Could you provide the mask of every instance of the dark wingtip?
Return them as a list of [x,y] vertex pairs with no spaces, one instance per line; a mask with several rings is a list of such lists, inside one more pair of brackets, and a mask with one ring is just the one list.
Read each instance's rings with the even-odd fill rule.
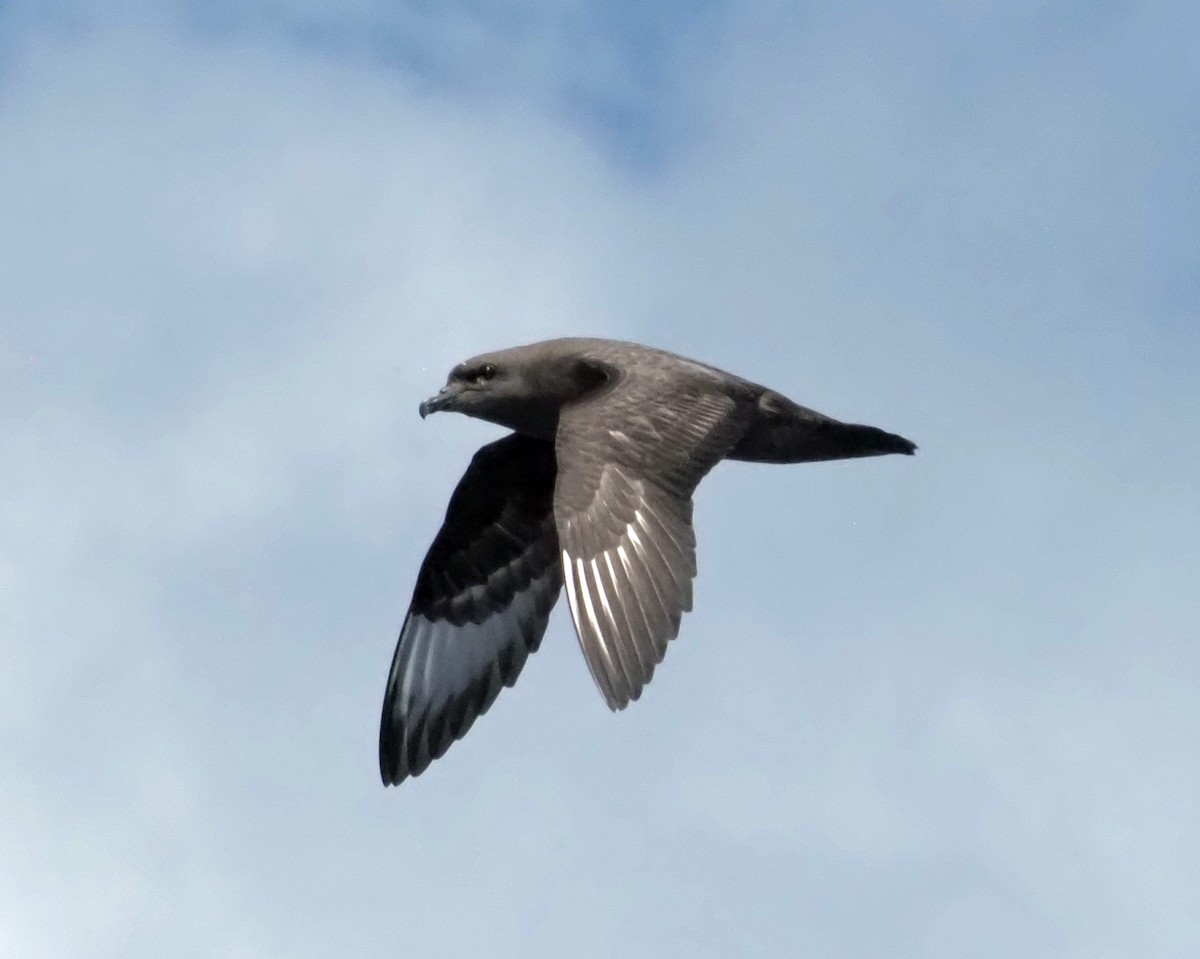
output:
[[380,728],[378,755],[380,775],[384,787],[397,786],[407,778],[408,772],[405,768],[404,759],[392,720],[394,695],[396,688],[396,666],[394,662],[385,693]]
[[381,736],[379,748],[379,767],[382,784],[386,787],[397,785],[405,778],[396,767],[397,765],[393,760],[393,750],[386,732]]
[[381,781],[384,787],[388,787],[398,785],[403,781],[404,777],[398,775],[384,763],[385,762],[381,759],[380,771]]

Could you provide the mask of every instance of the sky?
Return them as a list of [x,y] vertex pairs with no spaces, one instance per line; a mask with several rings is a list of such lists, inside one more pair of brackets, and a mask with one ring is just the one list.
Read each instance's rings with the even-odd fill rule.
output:
[[[3,0],[0,15],[0,955],[44,959],[429,957],[1194,957],[1200,937],[1200,376],[1199,8],[1180,2],[768,2],[236,0]],[[918,456],[786,467],[723,463],[698,489],[696,604],[641,702],[614,716],[593,688],[562,603],[518,683],[424,776],[384,790],[375,764],[378,716],[387,670],[417,569],[470,453],[500,431],[459,416],[420,420],[415,408],[466,355],[564,334],[631,338],[721,366],[824,412],[911,436]]]

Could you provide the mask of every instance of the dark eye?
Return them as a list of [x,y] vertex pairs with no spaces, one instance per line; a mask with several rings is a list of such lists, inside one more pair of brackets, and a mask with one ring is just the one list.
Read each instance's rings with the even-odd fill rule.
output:
[[473,381],[478,382],[487,381],[493,379],[496,375],[498,371],[496,365],[489,363],[482,365],[473,371],[470,377]]

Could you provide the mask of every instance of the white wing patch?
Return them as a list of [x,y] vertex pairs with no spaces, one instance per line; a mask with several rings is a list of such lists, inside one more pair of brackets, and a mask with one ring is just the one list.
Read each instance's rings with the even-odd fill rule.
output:
[[397,699],[397,709],[405,718],[402,748],[407,756],[414,736],[424,737],[417,751],[430,749],[429,729],[442,713],[468,696],[483,694],[484,710],[504,683],[501,664],[505,657],[524,659],[527,654],[524,627],[537,621],[544,615],[539,609],[539,602],[550,587],[554,586],[554,572],[549,570],[530,582],[528,587],[515,595],[510,606],[479,623],[468,622],[459,626],[447,620],[431,620],[418,613],[410,613],[401,634],[400,674],[403,678]]
[[[573,622],[592,675],[610,708],[620,709],[638,697],[666,652],[667,643],[677,635],[681,613],[690,607],[694,562],[687,513],[654,503],[641,482],[629,480],[618,467],[610,466],[605,475],[610,484],[594,502],[597,513],[587,527],[570,523],[560,532],[563,545],[562,565]],[[624,522],[614,528],[614,511],[623,513]],[[601,536],[592,533],[596,528],[614,531]],[[671,520],[683,529],[673,529]]]
[[[623,538],[628,540],[632,545],[635,551],[643,562],[646,560],[646,552],[634,524],[627,525],[625,534]],[[639,511],[635,513],[635,517],[640,523],[641,519],[641,513]]]
[[578,574],[578,582],[588,620],[596,635],[600,637],[604,635],[596,615],[583,561],[577,558],[575,562]]
[[[591,564],[592,576],[597,588],[602,607],[609,624],[615,629],[619,628],[611,608],[600,573],[596,557],[591,559]],[[606,551],[602,556],[608,555]]]
[[570,611],[577,630],[579,629],[582,621],[580,616],[574,577],[575,573],[573,562],[567,551],[562,550],[562,566]]

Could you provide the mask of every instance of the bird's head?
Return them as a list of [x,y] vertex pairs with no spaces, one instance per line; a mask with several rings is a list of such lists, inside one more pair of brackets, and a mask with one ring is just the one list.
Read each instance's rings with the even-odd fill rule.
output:
[[433,412],[452,411],[495,423],[526,434],[552,439],[557,425],[558,413],[563,404],[577,399],[609,382],[613,371],[578,355],[553,348],[557,343],[545,343],[484,354],[462,362],[451,370],[445,386],[434,396],[421,403],[419,409],[422,419]]

